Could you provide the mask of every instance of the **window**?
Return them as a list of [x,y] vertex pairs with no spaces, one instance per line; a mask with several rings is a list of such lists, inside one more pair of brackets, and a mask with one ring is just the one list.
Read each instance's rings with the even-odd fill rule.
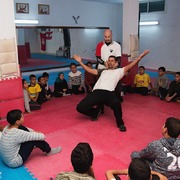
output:
[[147,13],[152,12],[165,11],[165,0],[155,0],[157,1],[153,1],[143,2],[139,4],[139,9],[140,13]]

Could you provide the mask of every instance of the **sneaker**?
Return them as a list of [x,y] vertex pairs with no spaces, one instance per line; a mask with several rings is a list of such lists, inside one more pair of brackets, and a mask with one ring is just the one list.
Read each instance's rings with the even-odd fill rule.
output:
[[97,121],[101,113],[101,109],[99,109],[96,115],[91,117],[91,121]]
[[48,156],[50,156],[61,152],[62,150],[62,148],[63,147],[59,146],[55,148],[51,148],[51,151],[48,153],[45,154]]
[[125,132],[126,130],[126,129],[125,125],[121,125],[119,128],[119,129],[121,132]]

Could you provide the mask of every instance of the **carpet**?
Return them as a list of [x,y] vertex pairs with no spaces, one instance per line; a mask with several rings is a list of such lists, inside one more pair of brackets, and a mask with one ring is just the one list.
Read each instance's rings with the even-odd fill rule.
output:
[[[94,155],[94,159],[93,166],[95,174],[97,180],[105,180],[105,172],[109,169],[122,169],[127,168],[130,161],[130,155],[132,151],[141,149],[147,145],[151,141],[161,138],[161,129],[167,117],[172,117],[172,116],[180,118],[179,109],[179,104],[175,103],[167,103],[154,96],[144,96],[133,94],[126,94],[124,97],[124,101],[122,104],[124,121],[127,128],[127,132],[120,132],[116,126],[116,125],[112,110],[105,106],[105,113],[100,116],[98,121],[92,122],[89,118],[84,115],[80,114],[76,111],[76,104],[86,95],[75,95],[53,99],[43,104],[41,110],[32,112],[31,114],[25,114],[25,125],[43,133],[46,135],[46,139],[52,147],[58,146],[62,146],[62,153],[48,157],[43,154],[39,149],[35,149],[24,166],[39,180],[49,180],[50,177],[55,178],[58,173],[62,171],[71,171],[72,169],[70,158],[72,149],[80,142],[87,142],[91,145]],[[23,176],[19,172],[19,176],[16,180],[20,180]],[[125,175],[122,179],[126,179]]]

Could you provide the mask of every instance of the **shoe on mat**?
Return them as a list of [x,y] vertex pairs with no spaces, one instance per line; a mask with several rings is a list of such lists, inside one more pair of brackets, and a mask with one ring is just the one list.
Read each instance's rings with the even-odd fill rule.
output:
[[91,117],[91,121],[97,121],[101,113],[101,109],[99,109],[96,115],[95,115]]
[[126,130],[126,129],[125,125],[121,125],[119,128],[119,129],[121,132],[125,132]]

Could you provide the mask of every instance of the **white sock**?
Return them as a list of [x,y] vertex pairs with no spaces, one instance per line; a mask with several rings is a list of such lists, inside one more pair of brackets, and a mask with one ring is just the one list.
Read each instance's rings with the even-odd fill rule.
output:
[[61,152],[62,148],[63,147],[59,146],[55,148],[51,148],[51,151],[45,155],[50,156],[52,156],[50,155],[56,154],[60,152]]

